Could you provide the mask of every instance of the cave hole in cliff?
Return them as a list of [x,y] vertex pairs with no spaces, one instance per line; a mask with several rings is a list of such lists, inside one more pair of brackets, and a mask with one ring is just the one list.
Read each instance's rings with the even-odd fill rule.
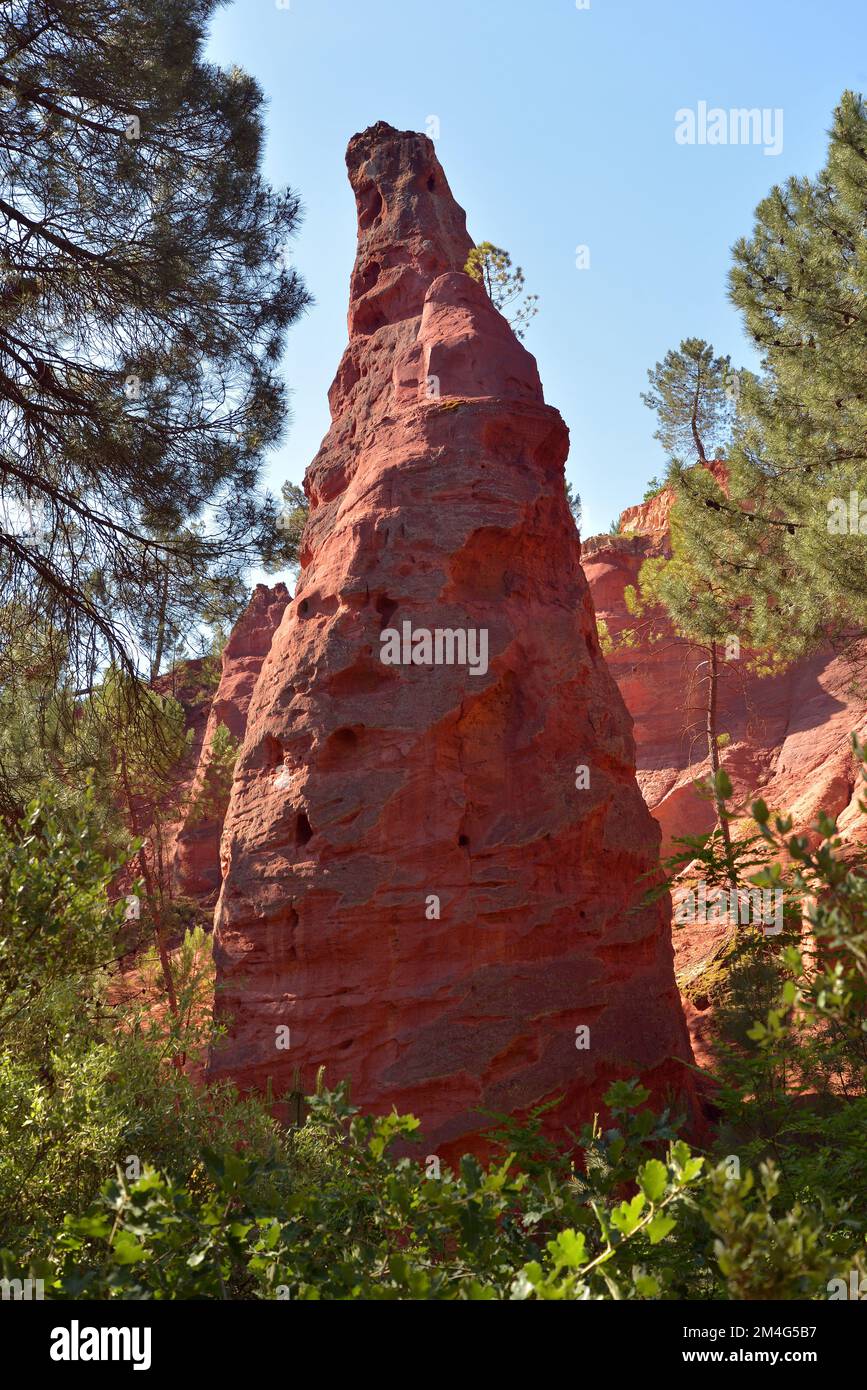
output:
[[388,626],[391,619],[398,607],[398,602],[390,599],[387,594],[383,593],[377,596],[375,603],[376,611],[380,614],[381,622],[381,629],[385,629]]
[[457,842],[459,846],[464,847],[469,847],[469,837],[465,834],[461,833],[458,836]]
[[300,812],[297,817],[295,831],[296,846],[303,846],[307,844],[312,837],[313,831],[308,817],[305,812]]
[[326,740],[318,759],[319,771],[326,772],[339,770],[351,764],[357,752],[364,726],[342,726],[333,731]]
[[377,281],[381,271],[381,267],[379,261],[371,261],[365,269],[359,278],[359,287],[362,293],[366,293],[373,288]]
[[[355,332],[363,334],[371,334],[388,323],[388,318],[377,302],[362,300],[358,304],[355,311],[353,321]],[[366,374],[362,370],[362,375]]]
[[429,192],[434,192],[436,185],[436,181],[435,177],[432,173],[427,180],[427,188]]
[[261,747],[265,767],[272,768],[284,764],[284,750],[279,740],[271,735],[266,735],[262,742]]
[[400,680],[394,667],[385,666],[377,659],[372,658],[369,646],[361,652],[359,658],[353,665],[326,678],[323,687],[328,694],[337,698],[374,693]]
[[367,229],[381,216],[384,206],[384,201],[382,195],[375,185],[371,185],[367,188],[359,191],[357,195],[358,203],[358,220],[360,229]]

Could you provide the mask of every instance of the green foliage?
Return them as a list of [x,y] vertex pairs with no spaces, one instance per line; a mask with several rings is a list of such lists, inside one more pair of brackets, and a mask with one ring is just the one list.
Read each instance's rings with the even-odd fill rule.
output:
[[751,1169],[740,1179],[729,1178],[725,1164],[720,1164],[711,1175],[707,1205],[708,1223],[715,1235],[714,1252],[731,1299],[792,1300],[827,1297],[829,1280],[840,1275],[841,1268],[864,1270],[863,1255],[845,1233],[845,1212],[826,1205],[824,1210],[804,1206],[798,1200],[790,1205],[781,1189],[780,1173],[773,1163],[760,1163],[758,1183]]
[[297,194],[271,188],[263,178],[263,93],[241,69],[222,70],[203,56],[218,0],[93,0],[83,6],[47,0],[11,0],[0,15],[0,197],[2,201],[3,292],[0,296],[0,476],[3,498],[0,531],[0,688],[18,691],[20,634],[44,626],[52,638],[41,646],[58,688],[89,691],[109,664],[153,677],[182,651],[200,649],[203,628],[231,624],[242,600],[241,574],[269,548],[274,534],[274,502],[258,490],[263,458],[282,438],[288,395],[277,368],[287,330],[310,301],[284,253],[301,217]]
[[222,821],[227,808],[240,741],[233,736],[225,724],[221,723],[216,726],[210,747],[208,761],[201,784],[194,792],[194,799],[188,818],[188,824],[193,825],[205,819]]
[[[670,520],[670,554],[645,560],[639,576],[642,604],[649,608],[656,607],[664,611],[678,635],[688,642],[704,647],[714,643],[724,649],[727,639],[732,635],[749,648],[749,609],[751,590],[739,573],[717,564],[708,548],[707,522],[692,508],[679,500],[672,508]],[[711,475],[699,468],[689,473],[689,486],[717,488]],[[769,655],[763,653],[754,655],[753,660],[768,662]],[[704,475],[700,484],[694,480],[697,473]]]
[[665,478],[661,481],[655,476],[649,480],[643,495],[643,501],[646,502],[657,496],[660,492],[664,490],[667,484]]
[[[31,806],[16,835],[0,826],[0,1247],[14,1250],[18,1267],[44,1261],[55,1247],[55,1230],[69,1211],[85,1212],[116,1165],[149,1158],[197,1192],[202,1187],[201,1153],[204,1145],[230,1150],[247,1144],[264,1154],[277,1149],[274,1125],[257,1101],[241,1102],[224,1086],[199,1092],[171,1060],[203,1049],[209,1040],[213,976],[209,939],[201,931],[188,934],[176,956],[174,974],[179,1006],[178,1015],[155,1009],[153,990],[132,989],[118,970],[119,932],[125,904],[111,902],[110,889],[119,865],[102,854],[91,791],[73,811],[45,798]],[[155,951],[138,962],[138,980],[146,985],[158,969]]]
[[[867,873],[867,854],[844,850],[832,819],[820,813],[811,835],[793,835],[791,818],[774,813],[759,799],[752,806],[755,830],[734,840],[739,885],[781,891],[784,896],[784,931],[768,938],[761,929],[741,927],[711,970],[715,983],[695,982],[715,1005],[716,1101],[722,1113],[716,1149],[739,1157],[743,1173],[726,1184],[720,1171],[712,1184],[711,1226],[718,1235],[720,1264],[735,1297],[817,1297],[842,1260],[847,1269],[862,1269],[867,1216],[867,1200],[858,1179],[867,1159]],[[726,881],[725,859],[711,838],[686,840],[667,867],[690,865],[690,872],[712,884]],[[867,790],[867,753],[855,737],[852,746]],[[788,1256],[797,1248],[804,1262],[798,1267]],[[805,911],[809,922],[809,936],[801,928]]]
[[[68,1218],[57,1240],[55,1292],[78,1297],[246,1297],[485,1300],[656,1295],[660,1286],[639,1264],[668,1238],[704,1164],[681,1142],[670,1142],[665,1162],[647,1156],[647,1146],[671,1131],[643,1112],[632,1113],[647,1097],[634,1086],[619,1086],[608,1097],[625,1127],[594,1136],[595,1153],[609,1156],[601,1185],[538,1166],[536,1178],[516,1169],[513,1153],[484,1167],[473,1157],[463,1157],[458,1169],[429,1175],[423,1164],[390,1155],[392,1146],[414,1140],[419,1123],[410,1116],[365,1117],[349,1104],[344,1086],[311,1099],[308,1123],[292,1136],[289,1172],[254,1158],[202,1156],[210,1184],[199,1199],[152,1171],[132,1184],[121,1175],[104,1187],[100,1203],[84,1216]],[[602,1205],[598,1200],[617,1176],[623,1180],[625,1152],[638,1161],[636,1194]],[[523,1136],[532,1164],[534,1129]]]
[[[721,774],[720,753],[727,741],[717,722],[719,684],[723,674],[738,674],[741,656],[741,634],[747,642],[751,591],[739,571],[718,562],[707,540],[706,529],[696,508],[680,501],[670,511],[670,553],[646,559],[639,574],[640,598],[631,600],[643,616],[648,611],[646,627],[650,635],[660,635],[660,619],[664,616],[678,637],[696,648],[702,659],[696,665],[696,679],[704,685],[705,739],[720,829],[727,857],[729,885],[734,888],[736,872],[723,802],[727,792],[715,784]],[[703,475],[698,487],[718,486],[709,469],[697,468],[685,475],[674,460],[670,476],[675,483],[695,474]],[[766,651],[750,653],[753,664],[781,662],[782,658]],[[694,417],[689,428],[697,429]]]
[[565,485],[567,504],[576,526],[580,531],[582,519],[582,503],[580,495],[572,489],[570,482],[566,480]]
[[281,493],[283,504],[276,518],[278,537],[275,541],[272,552],[266,557],[264,567],[268,573],[272,573],[287,569],[297,569],[300,563],[300,552],[303,533],[309,514],[309,504],[304,488],[287,480],[282,484]]
[[[644,901],[654,901],[677,884],[681,874],[688,870],[690,876],[703,880],[709,888],[725,887],[729,879],[729,869],[733,866],[738,883],[754,883],[753,876],[768,865],[772,853],[760,830],[743,827],[740,807],[730,805],[732,786],[725,769],[720,769],[715,778],[708,776],[692,783],[698,798],[713,802],[715,808],[722,804],[725,821],[733,827],[728,854],[724,845],[720,825],[707,834],[673,837],[673,851],[661,860],[663,879],[650,890]],[[791,875],[783,875],[780,879],[788,906],[794,911],[796,897]],[[650,877],[657,878],[655,869]]]
[[[480,1300],[824,1298],[831,1280],[863,1272],[867,1203],[852,1178],[865,1163],[867,1072],[867,877],[840,859],[835,825],[820,816],[817,845],[756,801],[754,833],[735,840],[737,874],[808,898],[815,946],[806,950],[798,932],[784,934],[763,957],[765,1002],[723,1053],[717,1102],[724,1118],[712,1153],[695,1152],[680,1136],[681,1116],[648,1109],[649,1092],[634,1079],[611,1083],[604,1112],[563,1147],[544,1137],[546,1115],[556,1098],[521,1121],[497,1115],[487,1136],[494,1157],[485,1163],[466,1155],[451,1169],[419,1146],[419,1122],[411,1115],[362,1115],[342,1085],[308,1097],[306,1122],[285,1129],[254,1099],[241,1100],[227,1087],[197,1088],[174,1062],[203,1052],[211,1036],[212,961],[204,932],[188,932],[173,967],[178,1010],[153,1010],[152,989],[164,965],[156,949],[138,959],[136,975],[145,1001],[138,1005],[110,964],[119,921],[106,892],[115,869],[95,848],[87,805],[74,825],[47,803],[33,808],[19,838],[0,834],[0,991],[0,1261],[5,1275],[40,1277],[54,1298]],[[724,881],[730,866],[712,836],[683,846],[709,878]],[[758,933],[745,933],[742,963],[768,946]],[[710,794],[726,799],[732,791],[723,772]]]
[[16,836],[0,824],[0,1042],[8,1040],[12,1029],[42,995],[76,971],[90,970],[112,958],[114,936],[122,916],[122,908],[109,903],[106,888],[118,865],[106,859],[99,846],[95,818],[90,814],[95,800],[89,788],[79,809],[62,821],[50,803],[35,801],[31,803]]
[[[0,735],[0,758],[7,801],[6,823],[15,824],[28,800],[47,795],[59,816],[75,815],[87,787],[93,788],[88,804],[91,829],[107,852],[118,857],[129,848],[130,834],[149,844],[136,849],[138,871],[146,878],[152,874],[154,882],[148,885],[148,898],[155,907],[162,890],[170,887],[161,859],[167,826],[181,819],[186,808],[179,788],[190,768],[191,732],[187,730],[184,709],[177,700],[129,679],[120,669],[110,667],[86,697],[77,699],[64,688],[32,690],[30,682],[20,684],[17,692],[0,688],[0,712],[6,716]],[[214,772],[201,789],[207,805],[223,796],[236,752],[227,730],[218,731]],[[204,688],[214,676],[207,666],[200,678]],[[42,678],[37,669],[31,683],[38,685]]]
[[517,337],[523,339],[528,323],[537,312],[538,295],[525,294],[525,278],[521,267],[512,268],[512,261],[508,252],[487,241],[473,247],[464,268],[466,273],[483,285],[495,307],[502,312],[518,301],[509,318],[510,323]]
[[[846,1113],[857,1116],[856,1125],[863,1124],[867,1079],[867,855],[862,851],[840,857],[841,845],[834,820],[821,813],[813,830],[820,843],[813,849],[807,835],[792,835],[791,817],[773,816],[761,799],[753,804],[753,815],[772,854],[785,855],[793,896],[802,904],[808,918],[812,940],[804,943],[798,935],[783,953],[784,978],[775,1004],[749,1032],[758,1049],[751,1071],[740,1079],[754,1085],[756,1068],[786,1082],[782,1098],[784,1111],[798,1110],[802,1096],[820,1096],[839,1133]],[[750,880],[761,887],[776,887],[787,878],[778,860],[772,859]],[[853,747],[867,789],[867,750],[853,735]],[[787,1113],[785,1118],[799,1134],[804,1132],[803,1115]]]
[[[781,672],[800,651],[799,641],[793,643],[776,621],[768,622],[765,602],[760,591],[766,548],[752,522],[733,520],[730,484],[725,489],[711,471],[704,468],[684,469],[675,462],[668,477],[677,497],[671,513],[672,569],[664,562],[652,562],[640,581],[669,612],[676,627],[690,641],[723,643],[731,636],[737,638],[743,653],[737,657],[759,675]],[[784,606],[795,602],[800,583],[792,570],[777,598]],[[740,524],[747,528],[734,550],[728,543]]]
[[615,649],[615,644],[605,619],[597,616],[597,632],[601,653],[607,657],[611,655]]

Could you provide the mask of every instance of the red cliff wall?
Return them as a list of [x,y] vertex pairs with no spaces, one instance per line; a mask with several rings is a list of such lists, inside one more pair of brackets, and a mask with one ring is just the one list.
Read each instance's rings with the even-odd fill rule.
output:
[[[732,740],[723,753],[723,763],[732,780],[736,801],[761,795],[771,807],[793,814],[796,828],[807,827],[821,808],[838,817],[841,832],[851,838],[866,839],[864,819],[858,810],[860,783],[850,745],[850,732],[867,733],[867,700],[864,693],[864,647],[845,658],[827,650],[794,665],[782,675],[760,678],[736,660],[726,664],[720,679],[718,725]],[[624,594],[627,585],[637,586],[643,560],[666,552],[672,493],[666,489],[643,505],[627,509],[620,520],[622,535],[594,537],[585,544],[584,565],[598,619],[605,621],[615,646],[607,661],[634,721],[639,786],[662,831],[666,847],[674,836],[701,833],[712,828],[715,818],[711,803],[698,797],[692,783],[709,772],[704,729],[706,687],[697,668],[704,656],[675,638],[632,646],[617,646],[624,630],[640,626],[627,610]]]

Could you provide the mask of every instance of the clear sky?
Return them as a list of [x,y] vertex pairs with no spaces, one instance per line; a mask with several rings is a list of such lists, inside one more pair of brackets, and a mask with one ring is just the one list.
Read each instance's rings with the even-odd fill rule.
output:
[[[307,215],[292,255],[317,303],[291,331],[283,369],[293,392],[294,419],[285,444],[268,463],[268,482],[276,489],[285,477],[300,481],[329,424],[326,394],[345,344],[348,283],[355,250],[355,211],[343,159],[350,135],[382,118],[398,128],[425,130],[431,116],[439,118],[438,155],[475,241],[489,240],[508,249],[541,300],[524,342],[537,358],[547,400],[560,409],[572,433],[567,475],[584,500],[584,535],[603,529],[624,507],[640,501],[648,479],[666,466],[650,413],[639,399],[649,368],[685,336],[702,336],[737,363],[755,366],[726,290],[731,244],[752,229],[754,207],[773,185],[792,174],[814,174],[822,164],[832,109],[845,87],[867,90],[867,3],[856,0],[596,0],[582,11],[573,0],[279,0],[234,0],[214,21],[210,54],[220,64],[237,63],[255,75],[269,100],[266,175],[301,192]],[[675,112],[707,107],[783,109],[783,152],[768,156],[760,144],[678,144]],[[590,268],[576,269],[576,247],[589,247]]]

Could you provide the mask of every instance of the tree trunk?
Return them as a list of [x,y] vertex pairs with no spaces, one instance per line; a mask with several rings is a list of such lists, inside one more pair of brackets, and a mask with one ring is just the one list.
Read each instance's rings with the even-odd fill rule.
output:
[[698,409],[701,389],[701,373],[699,369],[693,403],[693,407],[691,417],[691,429],[694,441],[700,462],[703,464],[707,463],[704,447],[697,426]]
[[166,566],[160,598],[160,606],[157,623],[156,644],[150,670],[150,683],[153,684],[159,674],[165,645],[166,613],[168,598],[169,573]]
[[706,725],[708,752],[712,771],[714,800],[719,820],[724,847],[726,867],[729,884],[732,891],[737,892],[737,878],[734,863],[730,829],[725,813],[725,804],[716,787],[716,775],[720,768],[717,721],[718,669],[717,644],[713,641],[709,645],[708,676],[708,693],[706,711]]

